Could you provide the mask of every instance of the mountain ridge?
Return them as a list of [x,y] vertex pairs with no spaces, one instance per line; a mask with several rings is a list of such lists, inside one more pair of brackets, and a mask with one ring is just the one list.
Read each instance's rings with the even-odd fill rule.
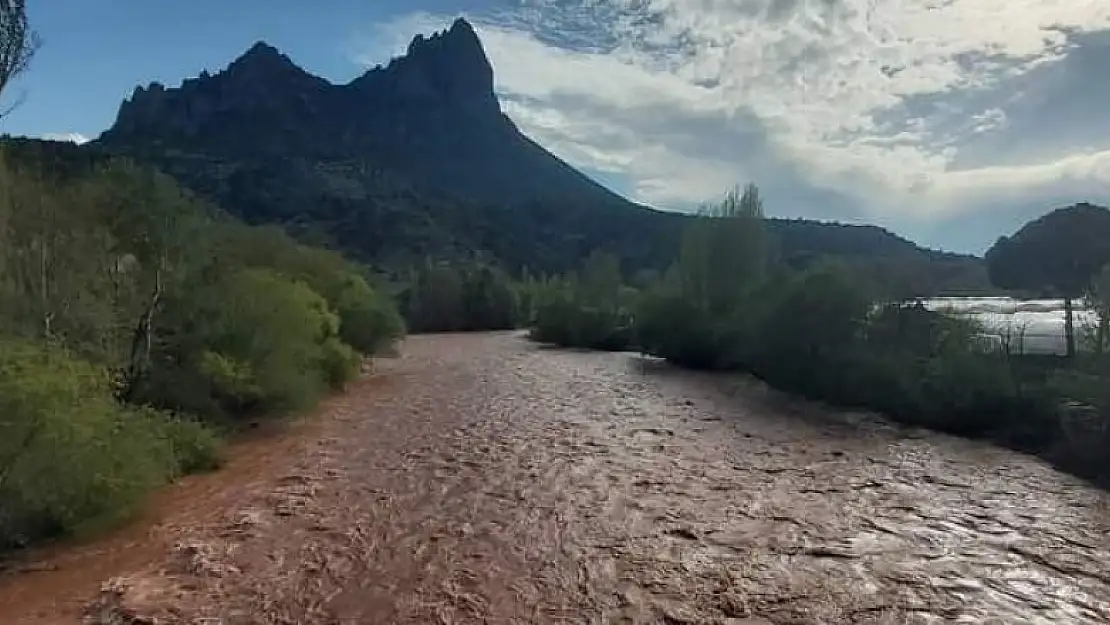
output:
[[[330,237],[342,248],[371,263],[402,264],[424,256],[487,256],[513,267],[545,272],[570,270],[593,249],[606,249],[620,256],[630,269],[661,269],[676,246],[686,216],[636,204],[590,178],[527,137],[502,110],[494,89],[494,72],[476,30],[461,17],[441,32],[413,36],[406,53],[340,84],[310,74],[269,43],[258,41],[218,73],[189,78],[173,89],[157,83],[136,90],[121,106],[115,123],[90,145],[161,168],[187,187],[251,223],[278,223],[294,232]],[[789,253],[802,260],[813,255],[872,256],[899,262],[974,262],[971,258],[932,252],[876,226],[825,225],[803,220],[770,220]]]
[[[493,89],[493,70],[473,27],[461,17],[449,28],[430,37],[414,36],[407,55],[395,58],[385,67],[372,68],[346,83],[334,84],[306,72],[270,45],[260,41],[218,73],[185,80],[178,89],[156,83],[136,90],[121,106],[115,124],[94,141],[110,148],[132,149],[149,143],[249,159],[256,155],[294,155],[330,160],[358,157],[429,188],[455,193],[480,202],[526,203],[538,199],[620,204],[626,200],[573,168],[526,137],[502,111]],[[509,168],[474,168],[473,163],[485,159],[519,164]]]

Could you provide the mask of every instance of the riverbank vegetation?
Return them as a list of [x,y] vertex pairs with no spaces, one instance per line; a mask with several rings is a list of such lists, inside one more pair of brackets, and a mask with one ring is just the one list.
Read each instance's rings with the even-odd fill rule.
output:
[[517,327],[519,316],[519,301],[518,285],[505,271],[493,264],[476,261],[467,262],[441,263],[426,260],[422,264],[411,268],[395,278],[398,305],[404,317],[407,328],[414,333],[505,330]]
[[[790,266],[779,259],[777,243],[767,230],[757,188],[734,191],[687,226],[680,253],[666,273],[633,287],[621,282],[617,260],[597,255],[584,264],[581,273],[536,283],[529,323],[534,340],[571,346],[618,350],[633,349],[691,368],[748,372],[785,391],[842,406],[875,410],[901,422],[971,437],[983,437],[1048,457],[1085,476],[1104,476],[1110,468],[1110,396],[1106,392],[1110,366],[1098,353],[1068,358],[1022,356],[1004,344],[984,343],[984,330],[968,319],[931,311],[879,283],[865,283],[848,266],[820,258],[805,266]],[[1074,295],[1077,281],[1089,285],[1089,275],[1064,278],[1052,275]],[[1084,248],[1085,260],[1097,255],[1093,244]],[[1091,260],[1082,266],[1093,271],[1097,263]]]
[[100,525],[126,515],[148,491],[183,474],[219,465],[221,438],[248,420],[278,416],[311,407],[322,395],[357,376],[363,357],[389,346],[403,331],[403,323],[391,300],[371,286],[361,269],[331,252],[299,245],[276,229],[246,227],[196,201],[166,176],[122,162],[85,158],[75,145],[8,139],[0,152],[0,552]]

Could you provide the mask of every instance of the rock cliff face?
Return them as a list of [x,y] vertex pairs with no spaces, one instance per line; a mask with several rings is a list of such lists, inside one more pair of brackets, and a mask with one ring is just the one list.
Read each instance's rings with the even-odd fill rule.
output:
[[[179,88],[168,88],[157,83],[138,88],[121,106],[116,123],[97,140],[102,146],[123,150],[170,147],[238,160],[279,157],[317,161],[358,160],[371,169],[384,170],[426,188],[461,196],[480,202],[518,203],[548,200],[616,204],[626,202],[534,144],[502,113],[494,89],[493,70],[473,26],[460,18],[447,30],[428,37],[416,35],[404,56],[368,71],[346,85],[335,85],[305,72],[272,46],[259,41],[221,72],[185,80]],[[150,153],[157,160],[165,155]]]
[[330,86],[326,81],[307,74],[274,48],[260,41],[216,76],[205,73],[198,77],[185,80],[179,88],[167,88],[159,82],[136,88],[131,97],[122,103],[114,125],[99,138],[107,146],[155,140],[162,142],[201,141],[218,148],[224,140],[239,146],[243,136],[266,135],[272,126],[292,123],[322,109]]
[[348,85],[349,90],[362,100],[396,105],[404,103],[438,107],[481,116],[489,116],[500,112],[500,107],[494,92],[494,71],[474,29],[466,20],[459,18],[446,32],[433,34],[429,39],[419,34],[411,41],[405,56],[393,60],[387,68],[376,68],[366,73]]

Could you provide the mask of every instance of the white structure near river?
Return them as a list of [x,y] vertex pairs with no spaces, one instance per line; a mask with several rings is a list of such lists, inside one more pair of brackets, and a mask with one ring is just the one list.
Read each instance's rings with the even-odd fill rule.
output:
[[[959,315],[965,315],[982,323],[985,327],[984,332],[1004,337],[1011,337],[1012,350],[1028,354],[1053,354],[1062,355],[1066,353],[1064,304],[1062,299],[1019,300],[1005,297],[962,298],[935,298],[923,302],[927,309]],[[1078,349],[1084,349],[1084,339],[1088,328],[1093,328],[1097,320],[1096,312],[1084,308],[1082,300],[1075,300],[1074,322]]]

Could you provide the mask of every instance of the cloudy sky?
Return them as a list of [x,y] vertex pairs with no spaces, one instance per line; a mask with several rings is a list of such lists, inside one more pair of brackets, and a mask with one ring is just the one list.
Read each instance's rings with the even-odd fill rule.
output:
[[[931,246],[978,252],[1031,216],[1080,200],[1110,202],[1110,0],[543,0],[376,3],[336,0],[337,13],[328,24],[337,31],[313,45],[301,31],[282,35],[281,22],[218,33],[231,49],[244,49],[253,38],[267,38],[307,68],[334,80],[349,80],[363,67],[401,53],[413,34],[441,29],[460,13],[474,21],[492,62],[503,108],[525,132],[558,155],[635,200],[663,208],[687,209],[749,179],[761,185],[770,214],[878,223]],[[164,76],[182,62],[159,64],[144,75],[130,76],[130,83],[159,79],[175,84],[182,76]],[[95,134],[112,120],[107,114],[98,128],[56,126],[49,132]],[[201,62],[218,69],[223,47],[209,45]],[[104,102],[113,113],[121,93]]]

